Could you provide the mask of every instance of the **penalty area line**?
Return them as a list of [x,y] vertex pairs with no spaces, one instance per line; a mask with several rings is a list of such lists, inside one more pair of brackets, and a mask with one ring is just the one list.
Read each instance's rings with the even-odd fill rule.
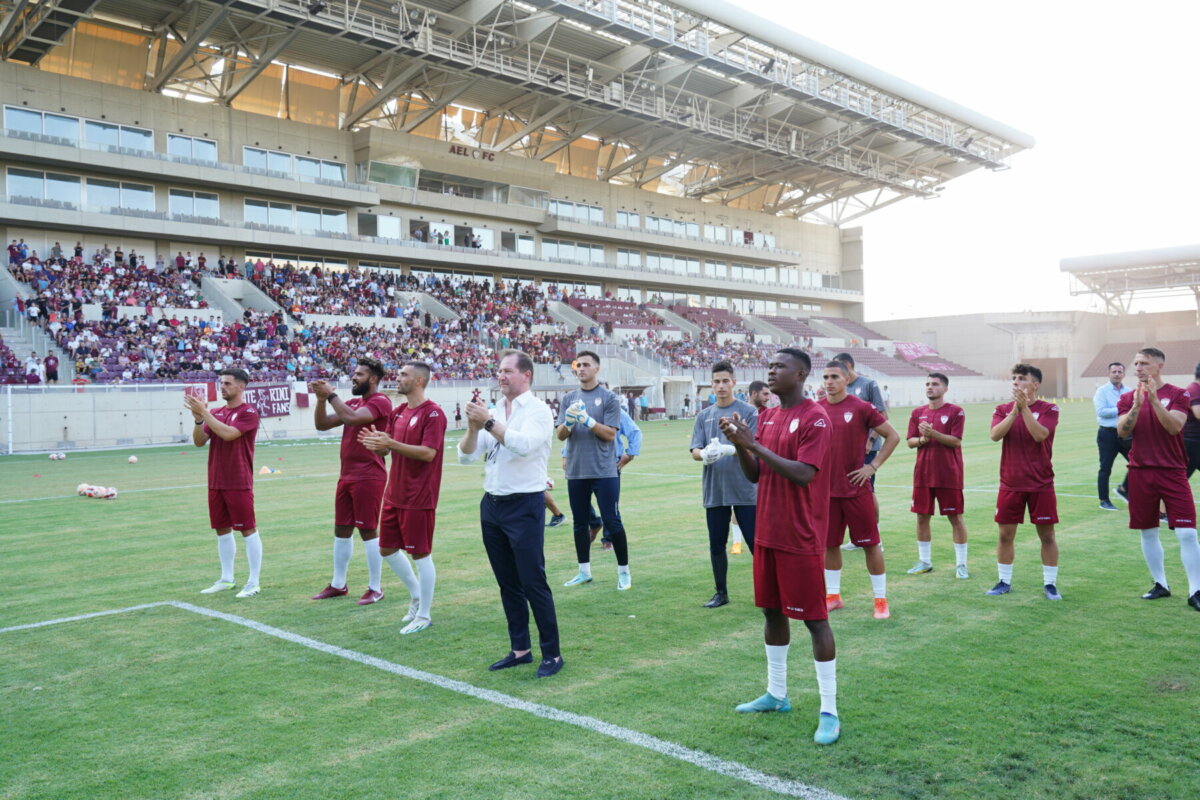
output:
[[0,629],[0,634],[166,606],[231,623],[284,641],[490,703],[545,719],[578,727],[778,794],[810,800],[848,800],[848,798],[811,785],[770,775],[736,762],[592,717],[562,710],[456,680],[327,643],[243,617],[180,601],[163,601],[48,620]]

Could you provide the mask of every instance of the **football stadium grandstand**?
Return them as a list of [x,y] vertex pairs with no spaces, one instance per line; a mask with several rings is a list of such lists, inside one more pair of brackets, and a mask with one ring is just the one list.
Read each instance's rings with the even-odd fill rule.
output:
[[[341,378],[353,356],[371,353],[392,364],[417,353],[435,364],[439,388],[448,392],[485,378],[486,353],[519,343],[537,355],[539,391],[556,391],[578,342],[611,345],[609,379],[667,409],[700,388],[707,362],[725,356],[751,367],[758,354],[785,342],[821,352],[860,347],[866,374],[903,381],[921,370],[896,356],[894,342],[861,325],[865,290],[860,216],[908,197],[935,198],[946,182],[976,169],[1006,169],[1012,155],[1033,144],[1025,134],[722,3],[552,2],[299,2],[280,0],[47,3],[14,3],[0,30],[0,151],[6,187],[0,203],[9,268],[0,280],[8,342],[60,358],[60,383],[141,384],[200,380],[217,363],[246,366],[257,380],[303,380],[319,373]],[[40,380],[8,369],[3,380],[17,386]]]

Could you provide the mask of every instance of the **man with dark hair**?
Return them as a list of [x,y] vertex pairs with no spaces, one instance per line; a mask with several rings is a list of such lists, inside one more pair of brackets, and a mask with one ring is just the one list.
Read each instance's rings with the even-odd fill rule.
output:
[[559,441],[569,441],[566,469],[569,501],[572,514],[578,573],[564,586],[574,586],[591,582],[589,508],[594,493],[606,535],[611,539],[617,562],[617,589],[631,589],[627,537],[619,512],[620,483],[615,450],[620,423],[621,398],[599,384],[598,377],[600,358],[593,351],[577,351],[574,365],[581,387],[565,395],[559,412],[556,435]]
[[1195,367],[1192,383],[1185,389],[1191,399],[1183,432],[1184,444],[1188,454],[1187,477],[1189,481],[1193,473],[1200,468],[1200,362]]
[[[886,596],[886,571],[870,480],[891,455],[899,441],[899,435],[871,404],[847,393],[848,371],[842,362],[833,360],[828,362],[822,376],[826,397],[818,402],[829,418],[831,426],[829,479],[831,496],[826,541],[825,561],[826,607],[830,611],[844,607],[841,595],[842,542],[848,528],[851,542],[864,551],[874,597],[874,619],[886,619],[891,616]],[[864,466],[861,456],[873,431],[885,439],[876,459]]]
[[[410,591],[410,605],[402,621],[408,623],[399,633],[408,635],[423,631],[431,625],[431,608],[436,582],[436,571],[431,555],[436,512],[439,496],[447,419],[443,410],[424,395],[432,372],[426,363],[411,360],[401,367],[397,380],[397,389],[408,401],[394,409],[390,425],[381,430],[369,425],[358,434],[365,448],[382,455],[390,451],[392,456],[391,470],[380,515],[379,534],[380,554]],[[409,563],[405,554],[411,555],[416,572]]]
[[1013,401],[996,407],[993,417],[990,438],[1003,443],[1000,466],[1000,487],[997,500],[995,520],[1000,527],[997,554],[999,582],[986,594],[1001,595],[1011,592],[1014,541],[1018,525],[1024,522],[1026,507],[1041,541],[1044,593],[1048,600],[1062,600],[1057,588],[1058,548],[1055,537],[1055,525],[1058,521],[1052,462],[1053,441],[1059,415],[1059,407],[1037,397],[1042,377],[1041,369],[1028,364],[1016,364],[1012,370]]
[[767,691],[760,698],[736,707],[739,712],[786,712],[792,708],[787,696],[787,657],[790,641],[789,618],[803,620],[810,633],[821,703],[819,723],[813,739],[819,744],[831,744],[841,736],[836,704],[836,648],[826,609],[823,569],[829,499],[830,421],[818,404],[804,397],[804,383],[812,367],[809,356],[797,348],[783,348],[773,356],[768,366],[768,385],[780,400],[780,406],[760,412],[756,434],[738,414],[721,420],[722,431],[736,449],[739,465],[747,479],[758,484],[756,542],[754,562],[755,605],[763,609],[768,675]]
[[913,477],[912,510],[917,516],[918,561],[907,574],[923,574],[932,571],[931,522],[936,502],[938,511],[950,521],[956,560],[956,579],[968,579],[968,534],[964,519],[965,505],[963,489],[964,473],[962,453],[962,438],[965,426],[965,410],[944,400],[949,381],[946,375],[935,372],[929,374],[925,383],[928,405],[913,409],[907,429],[907,445],[917,450]]
[[210,411],[205,402],[193,394],[184,394],[185,405],[194,417],[193,442],[198,448],[210,443],[208,462],[208,499],[210,523],[217,535],[217,546],[221,570],[221,578],[201,593],[211,594],[234,589],[234,566],[237,540],[229,534],[234,530],[240,531],[245,543],[249,572],[247,581],[236,596],[242,599],[259,594],[262,547],[255,520],[253,488],[253,462],[255,441],[260,422],[257,409],[242,399],[249,380],[248,374],[240,368],[229,368],[219,371],[220,394],[226,405]]
[[[1108,381],[1096,390],[1093,400],[1098,425],[1097,444],[1099,452],[1098,492],[1101,510],[1117,511],[1109,498],[1109,481],[1113,464],[1118,453],[1128,461],[1128,453],[1132,443],[1130,439],[1122,439],[1117,432],[1117,405],[1121,396],[1130,390],[1122,384],[1126,367],[1120,362],[1113,362],[1108,365]],[[1115,491],[1120,497],[1126,498],[1126,479]]]
[[717,608],[729,603],[727,580],[728,559],[725,550],[730,531],[731,517],[735,517],[752,554],[754,546],[757,488],[742,472],[735,459],[726,458],[736,452],[720,428],[720,420],[737,413],[753,434],[756,430],[758,413],[755,407],[734,397],[735,375],[733,366],[727,361],[720,361],[712,366],[712,385],[716,401],[699,412],[694,423],[690,447],[691,458],[704,464],[702,475],[702,503],[705,509],[715,593],[706,604],[705,608]]
[[759,380],[755,380],[750,383],[748,387],[748,396],[747,401],[755,407],[759,413],[766,408],[770,398],[771,393],[769,388],[765,382]]
[[[845,366],[848,376],[847,393],[871,403],[884,419],[888,419],[889,411],[878,382],[856,373],[854,357],[846,351],[835,356],[833,360],[841,362]],[[883,442],[881,437],[872,435],[864,447],[864,465],[870,465],[878,455]],[[872,492],[871,496],[877,523],[879,516],[879,507],[878,498],[874,493],[875,478],[872,474],[870,481]],[[847,550],[857,549],[857,545],[851,540],[842,547]]]
[[1151,600],[1171,596],[1165,570],[1164,553],[1159,534],[1159,505],[1165,506],[1168,527],[1173,529],[1180,543],[1180,555],[1188,580],[1188,605],[1200,612],[1200,543],[1197,538],[1196,511],[1187,473],[1188,459],[1182,433],[1188,417],[1193,415],[1192,399],[1187,391],[1164,382],[1161,374],[1166,357],[1158,348],[1144,347],[1134,358],[1133,365],[1138,384],[1134,390],[1121,397],[1118,406],[1118,434],[1134,437],[1129,459],[1129,528],[1141,531],[1143,554],[1155,584],[1142,598]]
[[344,596],[348,593],[347,573],[354,547],[353,532],[357,526],[365,548],[368,571],[368,586],[358,605],[374,604],[384,598],[381,583],[382,561],[377,534],[379,512],[387,481],[387,470],[382,456],[368,449],[359,441],[358,433],[361,426],[374,426],[387,421],[392,413],[391,401],[377,388],[386,373],[378,360],[369,357],[359,359],[351,379],[352,398],[344,402],[326,380],[311,381],[307,387],[317,398],[314,410],[314,425],[319,432],[343,426],[340,454],[341,466],[335,494],[335,509],[332,581],[311,599],[318,600]]
[[542,659],[536,674],[539,678],[552,676],[563,668],[554,600],[545,576],[543,510],[548,463],[554,419],[547,405],[530,391],[533,375],[533,363],[523,352],[508,352],[501,357],[496,377],[502,397],[493,413],[474,401],[466,406],[468,430],[457,446],[459,463],[475,463],[481,454],[486,454],[480,515],[484,546],[500,591],[512,649],[488,668],[497,671],[532,662],[529,616],[531,609],[538,628]]

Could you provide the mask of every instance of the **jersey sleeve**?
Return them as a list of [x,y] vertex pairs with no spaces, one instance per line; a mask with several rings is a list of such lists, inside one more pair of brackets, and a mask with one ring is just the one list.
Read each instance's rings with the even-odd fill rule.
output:
[[1003,404],[995,408],[992,419],[991,427],[994,427],[1004,420],[1004,418],[1008,416],[1008,411]]
[[876,410],[886,410],[887,406],[883,398],[882,390],[877,382],[872,383],[872,390],[870,394],[870,401]]
[[866,417],[867,425],[873,430],[886,423],[887,421],[881,412],[873,406],[867,411]]
[[907,431],[906,438],[917,438],[920,436],[919,429],[919,416],[921,409],[917,407],[910,415]]
[[244,434],[258,429],[260,423],[258,410],[252,406],[248,406],[248,408],[238,412],[233,420],[230,424]]
[[707,444],[705,436],[705,426],[706,414],[702,412],[696,418],[693,426],[689,450],[696,449],[703,449]]
[[756,408],[751,407],[744,418],[745,422],[749,428],[752,434],[756,434],[758,421],[758,412]]
[[1117,402],[1117,410],[1119,416],[1129,412],[1131,410],[1133,401],[1134,390],[1121,395]]
[[1037,421],[1044,427],[1052,433],[1056,428],[1059,420],[1060,408],[1056,405],[1052,405],[1046,410],[1041,413]]
[[565,424],[565,417],[568,409],[571,404],[571,394],[564,395],[564,396],[559,404],[559,408],[555,422],[555,427]]
[[446,416],[441,409],[435,408],[426,415],[422,429],[421,446],[439,450],[443,449],[447,424]]
[[392,408],[390,400],[381,393],[376,393],[369,399],[367,404],[374,414],[371,424],[375,423],[382,420],[386,423],[392,412]]
[[947,425],[947,434],[961,440],[965,429],[965,410],[959,409],[957,413],[951,418]]
[[606,400],[603,407],[603,418],[596,421],[619,430],[621,423],[620,414],[621,406],[621,402],[617,395],[611,393]]
[[831,429],[827,418],[822,415],[814,415],[814,417],[806,420],[797,432],[799,438],[796,447],[794,460],[807,464],[815,469],[819,470],[829,447],[831,435]]
[[1197,384],[1192,384],[1184,392],[1184,398],[1189,408],[1200,405],[1200,393],[1197,389],[1193,388]]

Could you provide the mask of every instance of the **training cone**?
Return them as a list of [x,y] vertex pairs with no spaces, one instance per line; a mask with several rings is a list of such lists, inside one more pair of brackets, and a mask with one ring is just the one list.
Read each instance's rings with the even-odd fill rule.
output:
[[738,555],[742,554],[742,541],[734,541],[731,548],[730,553],[734,555]]

